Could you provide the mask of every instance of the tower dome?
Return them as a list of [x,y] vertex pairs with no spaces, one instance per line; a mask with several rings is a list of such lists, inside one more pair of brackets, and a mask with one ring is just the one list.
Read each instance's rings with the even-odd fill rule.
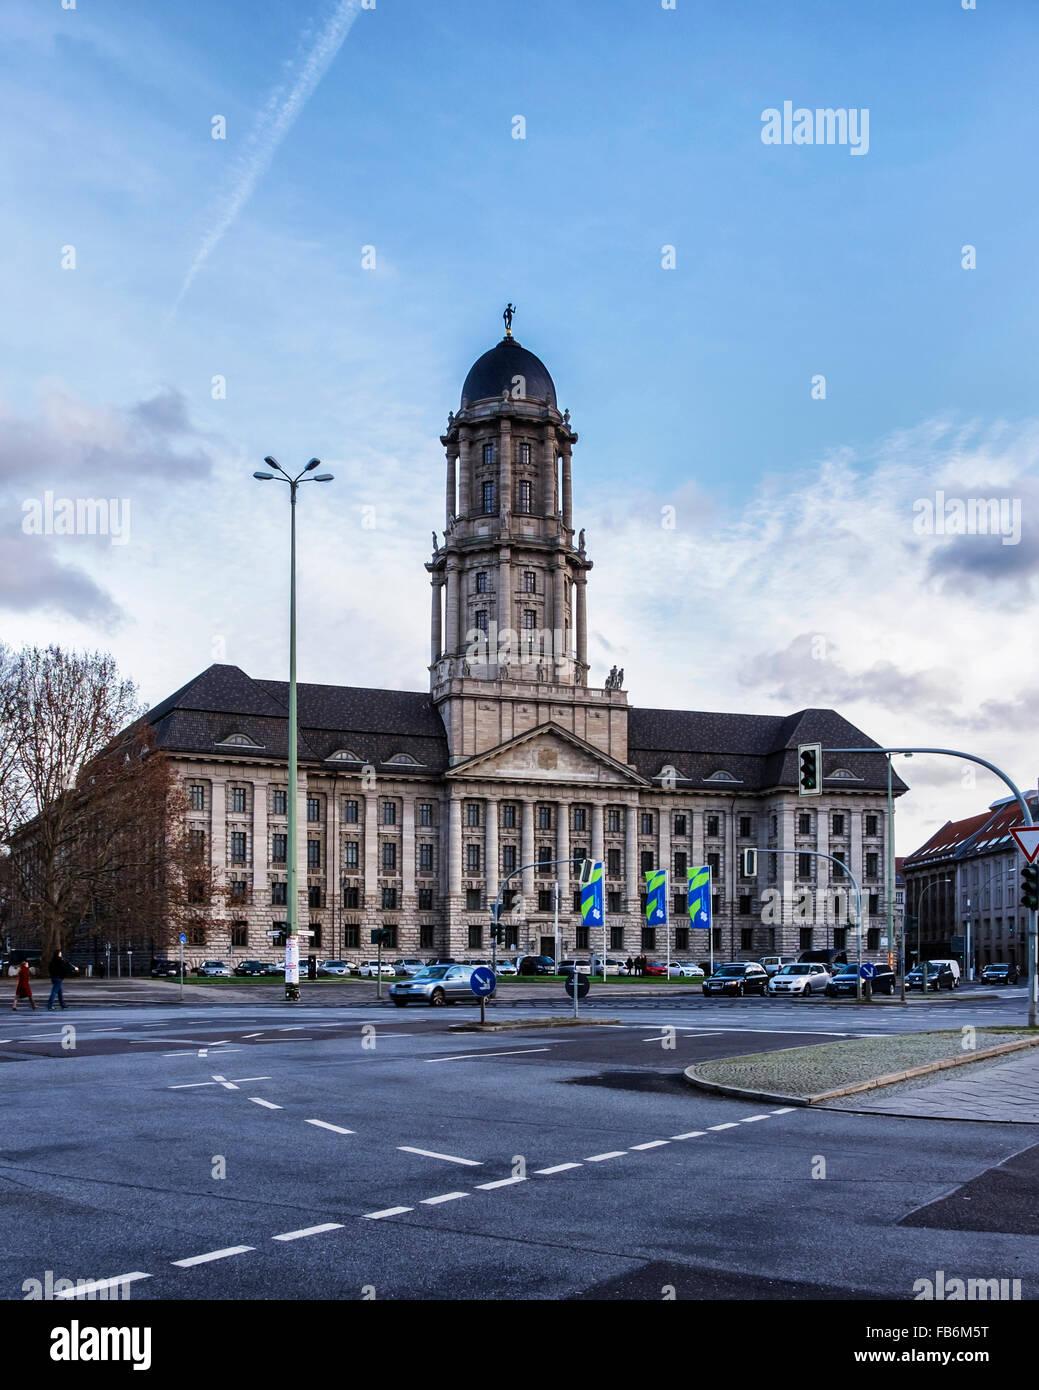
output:
[[524,399],[557,407],[554,384],[548,370],[538,357],[520,345],[508,332],[499,343],[480,357],[469,370],[462,388],[462,407],[490,398],[501,399],[504,393],[516,399]]

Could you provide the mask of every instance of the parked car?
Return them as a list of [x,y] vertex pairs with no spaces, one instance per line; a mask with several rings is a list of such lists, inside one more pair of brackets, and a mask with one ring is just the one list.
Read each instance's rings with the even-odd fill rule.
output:
[[[179,959],[173,959],[162,957],[156,957],[152,959],[149,973],[152,977],[159,978],[177,976],[179,977],[181,968]],[[185,973],[188,973],[188,967],[185,965]]]
[[246,960],[240,962],[235,966],[234,973],[237,976],[263,976],[266,972],[266,967],[264,963],[258,960]]
[[648,962],[643,973],[647,976],[667,978],[668,974],[668,968],[666,962],[657,961],[653,962]]
[[376,959],[361,961],[358,972],[361,978],[378,978],[380,974],[384,977],[395,977],[396,970],[393,964],[386,961],[380,962]]
[[198,968],[196,974],[206,977],[231,977],[231,971],[225,962],[217,960],[204,961]]
[[516,964],[509,960],[498,960],[495,968],[496,972],[499,976],[515,976],[519,973]]
[[542,955],[537,957],[528,956],[523,958],[520,962],[518,969],[520,975],[532,975],[543,976],[557,973],[553,957]]
[[781,955],[770,955],[760,959],[759,963],[763,966],[770,977],[779,971],[785,964],[794,963],[794,957]]
[[352,966],[348,962],[337,959],[331,959],[318,962],[318,975],[327,977],[334,976],[349,976],[352,972]]
[[36,977],[43,968],[42,958],[43,954],[42,948],[16,948],[11,950],[5,958],[3,967],[4,973],[12,977],[17,975],[20,966],[23,961],[28,961],[30,976]]
[[263,973],[267,976],[275,976],[284,975],[285,965],[283,960],[264,963]]
[[476,998],[470,987],[470,977],[475,966],[455,964],[451,965],[437,965],[426,967],[415,975],[394,983],[390,988],[390,996],[395,1006],[404,1007],[413,1002],[439,1006],[463,1001],[476,1002]]
[[768,991],[771,996],[787,995],[807,998],[813,993],[823,992],[830,983],[832,976],[826,965],[820,962],[792,962],[782,967],[768,982]]
[[986,983],[1003,984],[1013,984],[1018,982],[1019,972],[1015,963],[999,962],[986,965],[981,972],[981,980]]
[[[958,972],[953,971],[950,962],[944,960],[926,961],[926,970],[927,988],[936,992],[940,989],[954,990],[958,982]],[[924,989],[924,965],[916,965],[905,977],[906,989]]]
[[[850,964],[837,968],[825,990],[826,994],[831,997],[839,997],[847,995],[855,996],[857,993],[858,965]],[[863,993],[868,983],[872,994],[882,993],[890,995],[893,991],[896,980],[895,972],[887,965],[877,965],[869,980],[863,979]]]
[[688,978],[701,981],[705,978],[705,973],[700,966],[692,962],[686,962],[672,961],[670,967],[670,974],[672,978]]
[[717,994],[730,994],[739,997],[749,993],[764,994],[768,985],[768,977],[763,967],[755,962],[730,962],[718,966],[712,975],[703,982],[702,991],[705,996]]
[[392,962],[398,974],[414,975],[425,968],[425,962],[417,958],[403,958]]

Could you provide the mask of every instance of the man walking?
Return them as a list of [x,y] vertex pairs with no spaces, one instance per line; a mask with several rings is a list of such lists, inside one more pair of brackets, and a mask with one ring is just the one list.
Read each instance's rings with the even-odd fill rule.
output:
[[629,977],[632,975],[634,964],[632,957],[629,955],[625,963],[626,973]]
[[30,977],[29,965],[27,960],[23,960],[19,965],[16,983],[13,1011],[17,1011],[18,1001],[24,998],[28,999],[34,1012],[36,1007],[29,981]]
[[47,1007],[49,1011],[54,1009],[56,999],[62,1010],[68,1008],[63,999],[62,982],[65,977],[73,973],[79,973],[77,967],[72,966],[64,959],[62,951],[59,947],[51,958],[49,971],[51,982],[51,992]]

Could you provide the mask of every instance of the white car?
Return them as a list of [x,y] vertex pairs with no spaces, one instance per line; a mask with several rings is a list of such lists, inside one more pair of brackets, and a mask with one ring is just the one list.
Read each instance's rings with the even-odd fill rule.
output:
[[393,964],[385,961],[380,965],[377,959],[360,962],[358,973],[361,978],[378,978],[380,974],[384,977],[396,977],[396,970]]
[[347,976],[351,974],[353,968],[349,962],[337,959],[318,962],[318,975]]
[[496,967],[496,974],[500,976],[514,976],[518,975],[518,968],[514,961],[507,960],[498,960]]
[[702,981],[704,977],[704,972],[698,964],[690,962],[681,962],[671,961],[669,976],[675,978],[688,978]]
[[824,964],[812,962],[792,962],[783,966],[769,979],[768,992],[771,996],[790,995],[808,998],[811,994],[824,992],[832,977],[830,972]]
[[398,974],[415,975],[426,966],[427,963],[417,958],[403,958],[393,962],[395,969]]
[[196,972],[199,976],[211,977],[230,977],[232,972],[224,961],[213,960],[203,962]]

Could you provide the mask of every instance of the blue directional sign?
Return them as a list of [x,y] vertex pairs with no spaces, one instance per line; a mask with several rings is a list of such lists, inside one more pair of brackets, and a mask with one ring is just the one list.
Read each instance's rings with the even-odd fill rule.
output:
[[865,979],[870,979],[874,977],[876,973],[876,967],[873,963],[867,962],[862,962],[860,966],[860,976]]
[[472,971],[470,978],[470,987],[476,998],[485,997],[493,993],[496,987],[496,977],[494,973],[489,967],[479,966]]
[[182,932],[179,936],[179,941],[181,945],[186,944],[186,934]]

